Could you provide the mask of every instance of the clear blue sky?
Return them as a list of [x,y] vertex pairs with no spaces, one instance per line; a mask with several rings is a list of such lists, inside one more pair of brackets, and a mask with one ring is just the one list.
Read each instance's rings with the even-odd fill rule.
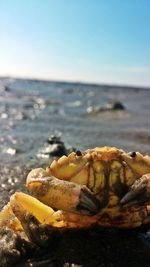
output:
[[150,86],[150,0],[0,0],[0,75],[8,75],[18,77],[30,77],[63,80],[68,80],[106,83],[129,84]]

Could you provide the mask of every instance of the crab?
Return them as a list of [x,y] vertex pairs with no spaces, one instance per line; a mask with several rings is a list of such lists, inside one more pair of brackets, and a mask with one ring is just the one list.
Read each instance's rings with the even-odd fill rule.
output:
[[132,228],[137,227],[141,225],[150,223],[150,156],[144,156],[138,152],[131,152],[127,153],[121,149],[105,146],[87,150],[83,152],[77,151],[53,161],[50,166],[45,169],[41,168],[34,169],[27,175],[26,185],[30,193],[30,195],[21,192],[17,192],[11,196],[10,201],[2,210],[0,214],[0,224],[1,228],[6,228],[21,236],[23,234],[31,242],[39,246],[44,246],[49,243],[50,239],[52,243],[54,237],[59,235],[60,232],[69,229],[75,229],[88,228],[96,224],[103,227]]

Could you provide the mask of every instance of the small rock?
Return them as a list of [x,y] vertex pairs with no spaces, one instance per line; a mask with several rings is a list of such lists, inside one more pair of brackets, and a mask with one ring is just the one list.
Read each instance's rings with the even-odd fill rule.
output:
[[73,151],[75,151],[75,149],[71,147],[67,148],[64,143],[61,139],[61,137],[56,135],[51,135],[47,140],[48,145],[46,144],[42,150],[41,149],[37,156],[41,158],[59,157],[64,156],[62,155],[67,155],[69,153]]
[[125,109],[124,105],[120,102],[110,102],[112,103],[107,103],[106,106],[89,106],[87,109],[87,113],[90,114],[98,114],[102,112],[109,111],[125,110]]
[[108,103],[106,107],[110,110],[125,110],[125,109],[124,105],[120,102],[111,102],[113,103]]

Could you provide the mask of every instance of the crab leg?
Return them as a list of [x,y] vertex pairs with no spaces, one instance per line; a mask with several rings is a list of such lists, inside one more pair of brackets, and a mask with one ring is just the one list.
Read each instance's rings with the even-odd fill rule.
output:
[[55,209],[74,212],[78,212],[84,214],[92,215],[98,213],[100,207],[100,203],[86,186],[77,184],[73,182],[66,181],[57,179],[53,176],[48,176],[48,174],[43,168],[39,168],[31,171],[28,176],[26,185],[32,195],[47,205],[52,207]]

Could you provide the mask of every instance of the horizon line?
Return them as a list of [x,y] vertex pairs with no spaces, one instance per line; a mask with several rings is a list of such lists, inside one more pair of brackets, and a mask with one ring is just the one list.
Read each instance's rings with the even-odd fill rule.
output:
[[101,86],[112,87],[114,86],[119,88],[121,87],[125,88],[142,89],[150,89],[150,85],[136,85],[132,84],[114,83],[109,82],[107,83],[103,82],[85,81],[69,79],[57,79],[42,77],[26,76],[4,75],[0,75],[0,79],[7,79],[24,80],[38,81],[49,82],[67,83],[80,84],[84,85]]

